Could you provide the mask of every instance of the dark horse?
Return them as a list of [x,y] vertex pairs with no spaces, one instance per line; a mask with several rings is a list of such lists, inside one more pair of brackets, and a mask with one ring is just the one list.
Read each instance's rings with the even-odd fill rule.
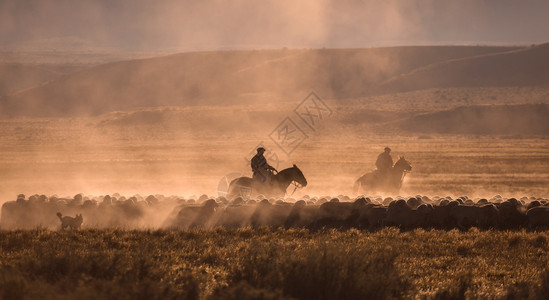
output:
[[270,183],[266,187],[261,183],[255,181],[249,177],[240,177],[231,181],[228,188],[227,197],[230,199],[240,196],[244,198],[248,198],[252,196],[256,196],[260,194],[271,197],[281,197],[285,196],[287,187],[293,183],[296,187],[304,187],[307,185],[307,181],[299,168],[294,163],[293,167],[285,169],[271,176]]
[[398,161],[394,165],[384,177],[378,170],[367,173],[356,180],[354,186],[354,193],[359,193],[361,192],[366,193],[381,192],[398,194],[402,185],[402,182],[406,173],[412,169],[411,164],[401,156]]

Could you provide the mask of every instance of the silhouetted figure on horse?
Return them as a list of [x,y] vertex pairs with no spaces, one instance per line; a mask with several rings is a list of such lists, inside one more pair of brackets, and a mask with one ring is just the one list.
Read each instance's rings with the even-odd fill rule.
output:
[[266,186],[270,184],[270,180],[271,178],[277,170],[273,167],[268,164],[264,156],[265,148],[261,147],[257,149],[257,153],[251,160],[251,166],[253,174],[253,180],[261,183]]
[[387,176],[387,174],[392,167],[393,165],[393,160],[391,155],[390,154],[391,150],[389,147],[385,147],[384,152],[378,155],[378,157],[376,161],[376,165],[377,169],[381,176]]
[[401,156],[393,166],[393,160],[390,154],[391,150],[390,148],[386,147],[384,152],[379,155],[376,161],[377,170],[365,174],[356,180],[354,186],[354,193],[366,193],[370,194],[378,192],[398,194],[402,185],[403,180],[407,172],[411,171],[411,164]]
[[242,197],[247,198],[261,194],[270,197],[282,197],[286,195],[286,190],[290,184],[294,185],[295,189],[307,186],[307,181],[299,168],[294,163],[293,167],[277,172],[275,168],[269,165],[263,155],[265,149],[261,147],[257,149],[257,154],[251,159],[251,165],[253,174],[252,178],[248,177],[240,177],[233,180],[229,185],[227,194],[228,198]]

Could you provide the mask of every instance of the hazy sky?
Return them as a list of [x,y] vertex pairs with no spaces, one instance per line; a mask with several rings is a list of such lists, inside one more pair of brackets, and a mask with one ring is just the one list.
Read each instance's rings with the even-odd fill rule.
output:
[[0,48],[24,47],[31,48],[69,48],[80,49],[111,48],[125,50],[159,50],[240,48],[363,47],[385,45],[426,44],[528,44],[549,41],[549,0],[366,0],[362,1],[346,0],[233,0],[184,0],[180,1],[148,0],[0,0]]

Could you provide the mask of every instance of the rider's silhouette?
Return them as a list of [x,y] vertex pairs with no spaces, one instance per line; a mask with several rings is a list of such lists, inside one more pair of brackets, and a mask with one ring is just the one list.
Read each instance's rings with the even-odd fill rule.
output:
[[265,184],[267,184],[270,179],[271,171],[276,171],[276,169],[268,164],[265,157],[263,155],[266,150],[262,147],[257,148],[257,153],[251,160],[251,166],[253,173],[253,179],[258,182]]
[[393,165],[393,160],[390,154],[391,150],[389,147],[385,147],[384,152],[380,154],[379,155],[376,161],[376,166],[379,171],[380,175],[384,177],[386,176]]

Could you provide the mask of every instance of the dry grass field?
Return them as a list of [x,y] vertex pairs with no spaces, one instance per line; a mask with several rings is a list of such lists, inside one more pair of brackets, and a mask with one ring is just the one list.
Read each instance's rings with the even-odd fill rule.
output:
[[402,233],[395,229],[386,229],[375,233],[326,231],[314,233],[302,230],[277,231],[259,230],[165,231],[86,230],[74,232],[58,232],[38,229],[27,231],[0,231],[0,296],[4,299],[51,299],[68,298],[89,299],[106,298],[131,299],[421,299],[545,299],[549,290],[548,232],[524,232],[480,231],[473,229],[465,233],[454,231],[432,231],[416,230]]

